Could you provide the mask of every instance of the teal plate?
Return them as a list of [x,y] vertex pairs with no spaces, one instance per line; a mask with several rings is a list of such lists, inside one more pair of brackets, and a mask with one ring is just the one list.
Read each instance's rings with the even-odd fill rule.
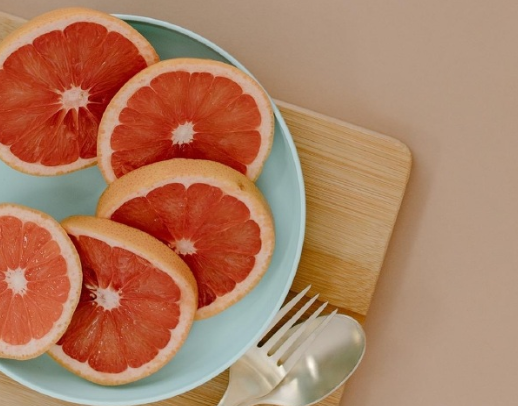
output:
[[[287,127],[278,109],[274,106],[275,122],[275,136],[273,148],[257,184],[270,204],[275,221],[276,247],[270,267],[258,286],[242,300],[218,315],[209,319],[195,322],[184,346],[168,364],[152,376],[131,384],[115,387],[105,387],[91,383],[68,372],[46,355],[27,361],[0,360],[0,371],[29,388],[52,397],[80,404],[95,405],[135,405],[153,402],[176,396],[199,386],[222,372],[238,359],[260,336],[281,306],[289,290],[299,263],[305,228],[305,197],[302,173],[296,149]],[[43,178],[21,174],[0,162],[0,201],[22,204],[41,210],[60,220],[70,215],[79,214],[94,215],[97,200],[106,186],[98,169],[94,167],[63,176]],[[195,57],[215,59],[232,64],[246,72],[251,73],[233,57],[210,41],[181,27],[149,18],[126,15],[118,15],[142,33],[153,45],[162,59],[178,57]]]

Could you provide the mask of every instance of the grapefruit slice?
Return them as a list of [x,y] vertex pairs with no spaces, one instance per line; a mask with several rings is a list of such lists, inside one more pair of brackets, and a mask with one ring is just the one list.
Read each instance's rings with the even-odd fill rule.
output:
[[106,385],[119,385],[138,380],[156,372],[173,357],[185,341],[192,324],[197,305],[197,286],[190,270],[182,260],[163,244],[146,233],[109,220],[87,216],[76,216],[63,220],[62,225],[71,237],[79,253],[83,269],[83,283],[81,297],[68,329],[59,341],[48,352],[56,361],[77,375],[96,383]]
[[158,61],[158,56],[149,42],[127,23],[108,14],[84,8],[64,8],[43,14],[31,20],[5,38],[0,45],[0,145],[0,158],[17,170],[36,175],[56,175],[73,171],[92,165],[96,162],[98,125],[108,102],[126,81],[142,69]]
[[138,228],[156,237],[166,244],[186,262],[196,278],[199,294],[196,319],[207,318],[219,313],[246,295],[260,280],[268,268],[274,249],[274,223],[268,204],[255,184],[243,174],[220,163],[204,160],[176,158],[148,165],[135,170],[111,183],[100,198],[97,209],[97,215]]
[[79,300],[82,276],[81,267],[78,256],[73,244],[58,222],[44,213],[22,206],[11,204],[0,204],[0,358],[28,359],[41,355],[59,339],[65,331]]
[[235,67],[224,63],[211,60],[190,58],[178,58],[162,61],[145,69],[126,83],[110,102],[100,123],[98,145],[99,166],[106,180],[110,182],[135,169],[151,163],[179,157],[211,160],[223,163],[245,174],[252,180],[257,179],[270,152],[273,140],[273,111],[269,98],[259,84],[251,77]]

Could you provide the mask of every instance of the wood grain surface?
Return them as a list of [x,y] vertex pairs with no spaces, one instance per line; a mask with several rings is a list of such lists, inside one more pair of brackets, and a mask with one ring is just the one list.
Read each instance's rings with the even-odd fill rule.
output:
[[[363,322],[367,314],[404,194],[411,168],[411,153],[405,145],[393,138],[377,133],[279,101],[275,101],[292,134],[300,158],[306,188],[307,206],[307,221],[306,236],[299,269],[295,278],[290,295],[311,284],[312,288],[308,295],[319,293],[321,301],[327,301],[342,313],[348,314]],[[216,405],[226,388],[228,372],[226,371],[209,382],[180,396],[150,404],[154,406],[177,406]],[[3,403],[11,405],[28,406],[37,404],[49,406],[68,406],[73,404],[43,395],[25,387],[0,373],[0,389]],[[0,40],[9,32],[22,23],[22,19],[0,12]],[[337,406],[344,390],[343,386],[321,402],[320,406]]]

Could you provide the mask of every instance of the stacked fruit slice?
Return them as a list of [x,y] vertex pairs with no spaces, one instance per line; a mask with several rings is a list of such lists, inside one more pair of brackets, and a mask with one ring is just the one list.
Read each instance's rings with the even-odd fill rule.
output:
[[160,61],[151,43],[122,20],[88,8],[60,9],[35,18],[0,43],[0,158],[14,168],[32,175],[60,175],[96,164],[109,184],[98,203],[96,216],[73,216],[60,224],[45,214],[26,207],[8,204],[0,208],[0,357],[28,359],[47,351],[55,360],[73,372],[95,383],[110,385],[124,384],[150,375],[170,360],[184,343],[194,320],[214,316],[244,297],[259,282],[269,266],[275,245],[274,221],[267,202],[255,183],[272,148],[274,130],[272,106],[267,95],[253,78],[229,64],[201,59],[182,58]]
[[86,379],[102,384],[122,384],[140,379],[156,371],[173,357],[186,339],[192,324],[197,306],[197,286],[190,270],[181,259],[160,242],[143,232],[109,220],[85,216],[76,216],[64,220],[62,225],[70,236],[80,256],[83,273],[83,287],[78,305],[68,329],[55,345],[50,348],[49,354],[61,364]]
[[199,293],[197,319],[206,318],[217,314],[242,298],[257,284],[268,268],[274,247],[274,228],[271,214],[266,201],[255,184],[242,174],[220,163],[204,160],[192,160],[177,158],[148,165],[131,172],[109,185],[99,200],[97,214],[142,230],[164,242],[188,264],[197,281]]

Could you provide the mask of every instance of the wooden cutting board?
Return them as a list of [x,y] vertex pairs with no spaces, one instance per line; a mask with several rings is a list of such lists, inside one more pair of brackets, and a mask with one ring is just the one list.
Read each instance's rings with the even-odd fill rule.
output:
[[[299,155],[305,180],[307,204],[307,225],[304,246],[300,263],[289,297],[311,284],[312,288],[308,295],[320,293],[320,300],[327,301],[342,313],[351,315],[361,322],[365,320],[405,191],[411,168],[411,153],[405,145],[396,139],[377,133],[279,101],[275,101],[293,136]],[[150,405],[157,406],[192,406],[203,405],[212,406],[218,403],[227,385],[228,372],[226,371],[200,387],[179,396]],[[29,406],[42,403],[48,406],[71,406],[71,403],[51,398],[28,389],[0,373],[0,389],[3,401],[6,405]],[[9,32],[22,23],[23,19],[0,12],[0,40]],[[323,406],[338,406],[345,385],[317,405]]]

